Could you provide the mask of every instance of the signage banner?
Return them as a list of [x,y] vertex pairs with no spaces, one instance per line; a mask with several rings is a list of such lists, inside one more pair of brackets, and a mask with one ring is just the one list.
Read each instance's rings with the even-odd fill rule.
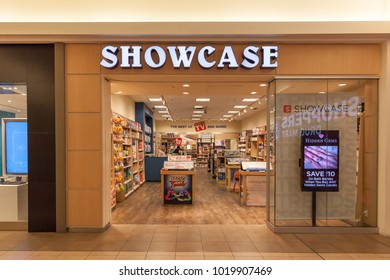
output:
[[180,146],[182,143],[182,138],[176,138],[172,141],[174,142],[176,146]]
[[206,130],[207,127],[204,121],[200,121],[202,122],[198,122],[194,124],[195,130],[197,132],[201,131]]
[[333,130],[322,130],[318,131],[308,130],[303,130],[301,136],[301,187],[302,191],[339,191],[339,131]]

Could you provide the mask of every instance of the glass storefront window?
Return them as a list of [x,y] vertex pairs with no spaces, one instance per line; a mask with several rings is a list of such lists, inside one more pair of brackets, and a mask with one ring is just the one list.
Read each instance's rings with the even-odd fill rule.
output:
[[269,120],[268,144],[269,148],[267,160],[270,170],[268,184],[268,222],[275,227],[377,227],[377,209],[378,105],[378,79],[278,79],[271,82],[268,96]]
[[0,222],[19,222],[28,220],[28,198],[27,191],[28,161],[27,157],[28,152],[27,121],[27,86],[24,84],[0,84],[0,128],[2,135],[0,145]]

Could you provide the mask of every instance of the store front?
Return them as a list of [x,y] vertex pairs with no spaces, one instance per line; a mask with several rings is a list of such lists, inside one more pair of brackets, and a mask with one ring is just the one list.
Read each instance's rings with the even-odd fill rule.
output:
[[[340,139],[338,168],[337,192],[318,192],[316,202],[316,228],[349,228],[361,229],[363,225],[375,230],[377,225],[376,217],[377,205],[376,163],[377,151],[375,145],[360,150],[356,156],[357,147],[364,144],[360,140],[369,137],[371,141],[377,141],[377,99],[378,93],[377,80],[370,78],[378,78],[380,73],[381,47],[377,44],[328,44],[324,45],[310,44],[274,44],[266,46],[252,43],[208,44],[181,44],[197,50],[193,64],[174,62],[168,47],[178,44],[132,44],[140,47],[130,50],[129,44],[116,44],[117,48],[109,44],[66,44],[65,55],[66,60],[67,172],[67,226],[70,231],[103,230],[111,224],[111,132],[111,95],[110,82],[115,81],[133,81],[139,79],[160,80],[176,74],[182,81],[195,76],[199,79],[208,79],[212,76],[229,78],[240,76],[242,81],[270,81],[268,97],[269,126],[268,135],[269,146],[268,153],[268,170],[273,170],[275,186],[268,177],[267,222],[275,231],[279,227],[294,231],[298,227],[313,227],[311,206],[312,198],[309,192],[301,192],[300,184],[301,170],[299,164],[301,144],[296,131],[307,130],[320,132],[338,130]],[[294,115],[284,116],[287,105],[305,105],[320,106],[328,104],[342,107],[337,120],[328,117],[313,125],[306,125]],[[339,82],[344,81],[359,81],[359,85],[346,92],[332,89],[332,80]],[[350,201],[340,208],[338,204],[340,200]],[[142,50],[142,56],[136,56],[133,50]],[[298,91],[287,92],[290,85]],[[362,123],[363,111],[365,127],[357,127]],[[306,76],[316,76],[316,80],[310,80]],[[287,121],[287,129],[279,131],[285,125]],[[349,159],[353,162],[346,164],[345,159]],[[177,54],[183,51],[176,47]],[[369,161],[374,163],[359,166]],[[346,222],[341,227],[339,221]],[[356,176],[356,165],[359,169]],[[364,102],[365,110],[361,109]]]

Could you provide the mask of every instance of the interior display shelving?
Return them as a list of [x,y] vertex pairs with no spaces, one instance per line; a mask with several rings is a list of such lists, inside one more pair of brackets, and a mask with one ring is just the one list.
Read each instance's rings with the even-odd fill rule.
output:
[[212,149],[213,151],[214,139],[209,135],[202,135],[202,137],[198,138],[197,141],[197,152],[196,165],[199,167],[208,167],[209,162],[211,153]]
[[140,124],[134,121],[128,119],[118,114],[114,113],[112,115],[112,128],[113,163],[112,161],[114,176],[114,182],[112,192],[112,200],[114,200],[114,192],[117,193],[124,191],[126,197],[128,196],[144,183],[144,142]]
[[266,126],[261,126],[263,127],[257,127],[252,130],[252,134],[250,137],[251,146],[250,149],[250,156],[253,160],[260,161],[265,161],[266,159],[266,148],[265,150],[266,144]]
[[251,144],[250,138],[251,136],[252,131],[250,130],[245,130],[240,133],[238,141],[238,150],[240,151],[241,157],[245,157],[250,154]]

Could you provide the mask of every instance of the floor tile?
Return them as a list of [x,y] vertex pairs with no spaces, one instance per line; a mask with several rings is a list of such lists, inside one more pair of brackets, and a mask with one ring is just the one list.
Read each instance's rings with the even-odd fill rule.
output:
[[211,241],[203,241],[202,243],[204,252],[230,252],[230,249],[227,242]]
[[177,231],[169,231],[167,232],[156,232],[153,237],[152,242],[158,242],[162,241],[166,242],[171,241],[176,241],[177,239]]
[[82,260],[86,259],[91,252],[89,251],[65,251],[60,254],[60,255],[56,257],[56,259],[61,260]]
[[149,250],[150,244],[152,242],[138,241],[128,241],[124,243],[121,249],[121,251],[142,252],[146,252]]
[[119,252],[117,256],[116,257],[117,260],[145,260],[147,253],[148,252]]
[[235,242],[228,242],[229,247],[232,252],[258,252],[258,250],[255,245],[251,242],[237,242],[233,241]]
[[148,251],[151,252],[175,252],[176,248],[176,242],[151,242],[150,247]]
[[203,252],[203,247],[201,242],[177,242],[176,245],[176,252]]

